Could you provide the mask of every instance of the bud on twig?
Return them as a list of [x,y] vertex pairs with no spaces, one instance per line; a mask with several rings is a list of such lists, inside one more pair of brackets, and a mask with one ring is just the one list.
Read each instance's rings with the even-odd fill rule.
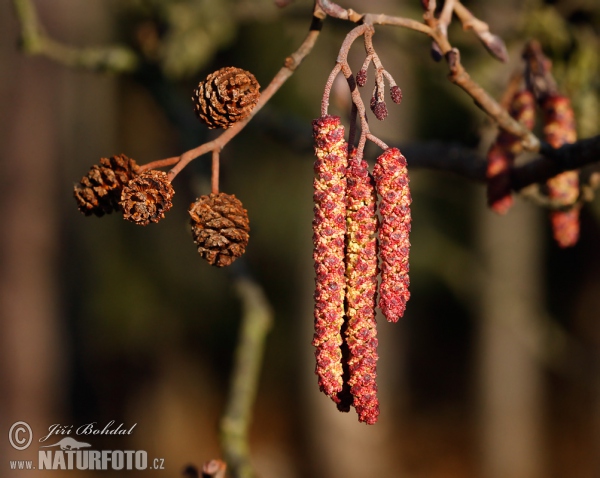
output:
[[367,81],[367,71],[366,69],[362,69],[357,72],[356,77],[356,83],[359,87],[363,87],[366,85]]

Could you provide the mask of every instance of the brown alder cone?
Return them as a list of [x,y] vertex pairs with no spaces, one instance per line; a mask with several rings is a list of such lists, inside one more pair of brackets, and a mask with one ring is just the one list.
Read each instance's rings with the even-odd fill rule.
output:
[[222,193],[206,195],[202,196],[190,205],[189,212],[191,219],[192,230],[194,241],[198,246],[198,251],[203,258],[216,267],[227,267],[243,254],[248,243],[250,227],[247,211],[235,196]]
[[[544,133],[546,141],[556,149],[566,143],[574,143],[577,139],[573,110],[567,97],[557,94],[546,96],[541,105],[544,117]],[[554,237],[560,247],[564,248],[573,246],[577,243],[579,236],[579,206],[575,205],[572,209],[565,211],[554,211],[550,213]],[[567,206],[576,203],[579,195],[579,176],[578,171],[567,171],[552,178],[547,181],[549,197]]]
[[117,210],[121,209],[119,204],[122,189],[137,173],[138,167],[135,161],[122,154],[106,158],[101,158],[99,165],[93,165],[88,174],[81,179],[80,183],[74,186],[74,195],[80,211],[87,216],[94,214],[99,217]]
[[207,124],[209,128],[228,128],[234,124],[248,117],[258,101],[260,95],[259,91],[260,86],[252,73],[236,67],[224,67],[210,74],[205,80],[200,82],[194,91],[192,99],[194,103],[195,112],[200,121]]
[[120,204],[123,210],[123,218],[138,225],[146,226],[151,222],[155,223],[164,218],[164,213],[171,209],[174,192],[172,185],[168,180],[167,173],[157,170],[148,170],[131,180],[122,190]]

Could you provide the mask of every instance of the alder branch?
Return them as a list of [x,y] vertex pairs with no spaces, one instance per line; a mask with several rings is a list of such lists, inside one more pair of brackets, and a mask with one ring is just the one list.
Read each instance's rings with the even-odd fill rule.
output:
[[[424,15],[425,24],[409,19],[381,14],[358,14],[351,10],[347,10],[328,0],[316,0],[317,4],[329,15],[341,19],[353,21],[352,18],[356,18],[366,24],[397,25],[427,34],[439,47],[441,54],[445,57],[450,69],[449,79],[472,97],[477,105],[498,123],[500,127],[522,139],[524,148],[530,151],[539,151],[540,141],[533,133],[511,117],[507,111],[479,85],[472,79],[460,61],[460,55],[457,49],[452,47],[447,37],[445,24],[436,19],[430,6]],[[460,12],[464,19],[469,12],[459,1],[454,0],[454,13]],[[484,30],[483,23],[478,24],[471,20],[469,25],[481,38],[481,34]],[[488,49],[497,55],[498,45],[494,46],[482,40]],[[498,37],[494,36],[493,42],[502,42]]]
[[[511,190],[518,192],[533,184],[542,183],[562,172],[577,169],[597,163],[600,159],[600,135],[568,144],[555,149],[545,143],[542,144],[541,156],[513,169],[511,176]],[[411,143],[400,147],[407,158],[409,168],[419,168],[450,172],[465,178],[479,182],[486,182],[486,159],[474,150],[459,145],[440,142],[428,142],[424,143]]]
[[261,287],[253,281],[247,278],[240,278],[235,280],[235,287],[242,303],[243,314],[238,343],[236,349],[234,366],[232,371],[228,402],[220,424],[221,442],[225,459],[234,478],[251,478],[255,476],[250,460],[248,433],[261,369],[266,337],[273,323],[273,313]]
[[89,70],[119,73],[130,73],[138,69],[140,62],[134,51],[126,47],[119,45],[100,47],[77,48],[57,41],[51,38],[44,33],[39,22],[36,10],[31,0],[12,0],[21,29],[20,36],[22,50],[29,55],[38,55],[46,57],[58,63],[68,67],[84,68]]

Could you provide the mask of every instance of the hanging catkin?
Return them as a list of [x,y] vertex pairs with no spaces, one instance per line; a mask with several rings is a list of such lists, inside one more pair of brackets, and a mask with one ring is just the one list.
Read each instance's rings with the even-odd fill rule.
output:
[[353,404],[359,416],[359,421],[371,424],[375,423],[379,414],[379,405],[377,397],[376,364],[378,359],[377,348],[378,343],[375,316],[375,308],[377,288],[378,261],[377,254],[377,238],[378,220],[376,214],[376,195],[373,180],[368,171],[367,163],[351,155],[347,172],[347,190],[346,275],[347,286],[346,299],[346,312],[347,320],[345,332],[345,339],[348,349],[348,383],[353,400]]
[[[488,206],[500,215],[507,213],[513,203],[510,185],[510,176],[516,156],[522,151],[522,143],[520,138],[504,130],[500,130],[498,136],[488,152],[487,157],[487,188]],[[535,99],[532,93],[527,90],[516,92],[511,101],[509,112],[512,117],[521,123],[529,130],[533,128],[535,121]]]
[[[574,115],[569,98],[557,94],[546,97],[541,105],[544,117],[544,133],[546,141],[553,147],[557,148],[567,143],[572,143],[576,141],[577,137],[575,126]],[[554,211],[550,213],[554,238],[561,248],[570,247],[577,243],[579,236],[579,213],[580,207],[576,205],[567,211]],[[549,197],[565,206],[572,205],[577,201],[579,193],[579,176],[578,171],[567,171],[552,178],[547,181]]]
[[345,246],[347,145],[344,139],[344,129],[338,116],[325,116],[313,121],[313,129],[316,159],[314,167],[315,174],[314,185],[313,256],[316,274],[315,303],[314,313],[315,329],[313,344],[316,348],[316,370],[320,389],[334,400],[343,387],[341,347],[342,341],[341,330],[344,319],[345,275],[344,252]]
[[391,322],[397,322],[403,315],[410,296],[409,287],[409,264],[408,260],[410,247],[409,236],[411,225],[411,213],[410,209],[411,199],[409,187],[409,181],[405,158],[397,148],[389,148],[377,158],[373,173],[377,192],[380,197],[380,210],[382,221],[379,231],[381,267],[381,278],[379,306],[386,319]]

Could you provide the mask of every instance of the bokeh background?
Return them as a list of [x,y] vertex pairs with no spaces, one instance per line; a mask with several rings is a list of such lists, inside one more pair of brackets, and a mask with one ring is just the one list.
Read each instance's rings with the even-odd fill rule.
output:
[[[75,46],[129,45],[145,59],[135,74],[109,74],[65,67],[46,58],[25,56],[18,49],[19,27],[10,0],[0,0],[0,477],[179,476],[184,466],[220,457],[217,423],[225,405],[241,310],[228,270],[213,269],[198,256],[188,230],[187,205],[209,190],[209,156],[198,159],[175,179],[174,207],[162,223],[141,229],[117,216],[85,218],[76,208],[71,188],[100,157],[124,153],[142,163],[178,154],[214,136],[194,118],[189,94],[196,83],[218,67],[233,65],[252,71],[264,88],[309,28],[312,2],[297,0],[282,10],[270,0],[35,0],[40,20],[49,36]],[[572,249],[560,250],[551,239],[547,212],[520,199],[508,216],[500,217],[485,209],[485,187],[446,172],[410,169],[413,204],[411,297],[405,318],[395,326],[379,320],[381,416],[377,426],[359,424],[354,413],[341,415],[317,387],[311,346],[313,273],[311,256],[312,174],[311,119],[318,117],[321,92],[349,24],[328,19],[314,52],[257,117],[223,150],[221,189],[240,198],[249,212],[252,234],[245,258],[234,266],[259,282],[274,310],[275,323],[268,339],[251,432],[252,459],[261,477],[539,478],[600,476],[600,203],[597,199],[582,210],[582,240]],[[552,59],[561,90],[573,97],[581,138],[599,134],[600,6],[595,0],[517,1],[479,0],[464,3],[506,40],[512,58],[507,66],[493,60],[474,37],[454,22],[449,33],[471,75],[498,99],[520,63],[520,51],[527,38],[538,37]],[[494,127],[464,93],[447,81],[447,67],[430,60],[430,41],[419,33],[378,26],[374,46],[405,93],[402,106],[392,105],[385,123],[370,122],[375,133],[390,144],[411,149],[435,140],[484,153],[495,133]],[[18,420],[29,422],[37,439],[53,424],[138,424],[130,437],[93,437],[99,449],[143,449],[166,460],[164,472],[11,472],[8,460],[36,459],[37,445],[20,453],[8,446],[7,431]],[[393,0],[343,1],[344,7],[421,18],[420,2]],[[334,88],[333,110],[346,115],[348,102],[346,85]],[[356,71],[365,53],[357,41],[350,59]],[[366,151],[372,163],[378,151]]]

